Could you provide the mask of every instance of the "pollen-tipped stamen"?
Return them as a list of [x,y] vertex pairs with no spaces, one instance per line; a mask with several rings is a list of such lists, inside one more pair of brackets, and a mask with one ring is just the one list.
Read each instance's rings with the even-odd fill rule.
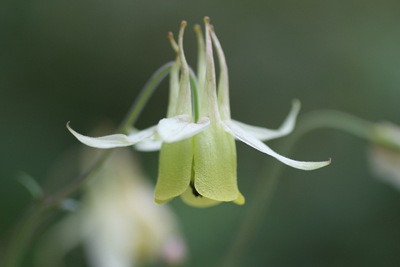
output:
[[173,34],[174,33],[170,32],[168,34],[168,39],[169,39],[172,46],[172,47],[176,53],[179,53],[179,47],[173,36]]

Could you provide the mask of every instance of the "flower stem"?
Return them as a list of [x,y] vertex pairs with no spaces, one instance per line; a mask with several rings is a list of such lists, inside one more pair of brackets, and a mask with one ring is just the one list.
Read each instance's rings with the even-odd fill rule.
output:
[[[14,231],[7,253],[5,255],[5,260],[2,266],[9,267],[17,267],[21,265],[27,247],[35,229],[46,214],[57,209],[64,199],[72,196],[82,190],[89,184],[94,181],[96,173],[103,165],[112,153],[113,148],[105,151],[95,159],[93,163],[68,186],[52,196],[43,197],[41,201],[36,203],[27,211]],[[136,121],[147,102],[156,88],[169,72],[174,62],[171,62],[164,65],[156,71],[146,84],[133,104],[122,123],[118,128],[117,133],[126,132]]]
[[[243,220],[237,233],[226,254],[224,255],[223,262],[220,266],[228,267],[237,266],[240,262],[249,246],[259,226],[267,211],[279,183],[279,178],[284,170],[282,162],[274,161],[264,166],[269,166],[262,172],[262,176],[256,185],[256,190],[246,215]],[[372,140],[371,130],[373,126],[372,123],[357,117],[338,111],[325,110],[323,111],[317,111],[306,114],[299,119],[298,126],[291,135],[282,142],[280,150],[283,154],[288,155],[299,139],[311,131],[326,128],[334,129],[346,132],[360,138],[368,140]]]
[[147,102],[159,84],[166,76],[170,71],[174,63],[175,62],[169,62],[164,65],[157,70],[152,76],[146,84],[133,104],[118,129],[117,132],[125,133],[132,125],[134,125],[139,116]]

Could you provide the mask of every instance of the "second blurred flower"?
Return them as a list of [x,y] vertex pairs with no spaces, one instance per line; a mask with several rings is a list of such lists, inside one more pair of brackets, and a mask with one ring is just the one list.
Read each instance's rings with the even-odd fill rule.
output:
[[[162,262],[167,265],[176,265],[182,263],[185,257],[186,249],[173,213],[165,206],[156,205],[153,200],[153,188],[146,180],[131,150],[127,149],[121,149],[115,152],[103,168],[94,184],[90,186],[77,210],[69,215],[60,222],[48,233],[38,254],[38,266],[42,267],[51,266],[63,266],[62,262],[66,253],[80,244],[84,246],[88,262],[91,267],[125,267]],[[83,163],[87,163],[94,156],[89,149],[85,150]]]

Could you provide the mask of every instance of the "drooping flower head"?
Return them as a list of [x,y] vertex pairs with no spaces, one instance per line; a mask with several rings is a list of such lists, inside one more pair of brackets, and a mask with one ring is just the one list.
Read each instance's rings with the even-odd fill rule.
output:
[[[198,79],[200,97],[199,116],[209,118],[210,124],[207,128],[192,137],[194,150],[193,159],[191,163],[190,181],[188,186],[189,174],[189,165],[183,164],[180,167],[187,168],[186,179],[180,181],[182,185],[173,188],[186,188],[182,196],[183,200],[189,204],[197,206],[208,206],[216,204],[222,201],[233,201],[239,204],[244,204],[244,199],[237,188],[236,157],[236,150],[234,136],[264,153],[272,155],[291,166],[303,169],[314,169],[329,164],[329,161],[316,163],[294,161],[278,155],[257,139],[257,135],[263,139],[273,139],[287,134],[293,129],[294,121],[299,109],[299,103],[295,101],[293,110],[281,128],[277,131],[254,127],[231,121],[229,99],[228,72],[223,51],[216,35],[209,23],[209,19],[205,18],[206,29],[205,54],[202,50],[202,37],[198,26],[195,27],[200,43]],[[164,146],[161,150],[159,178],[157,186],[162,183],[170,185],[178,179],[172,177],[183,177],[172,171],[168,172],[169,178],[165,178],[162,166],[164,162],[163,156],[170,159],[175,157],[164,151]],[[212,40],[217,50],[220,66],[220,74],[218,86],[218,97],[217,94],[214,59],[213,57]],[[176,195],[178,191],[161,190],[165,195],[158,194],[156,186],[155,200],[159,202],[168,200]],[[246,132],[249,128],[250,133]],[[186,159],[187,164],[190,160]]]
[[[238,204],[244,204],[244,198],[238,190],[237,181],[237,167],[235,139],[239,140],[260,151],[271,156],[292,167],[305,170],[312,170],[328,165],[331,161],[315,162],[296,161],[277,154],[262,142],[287,135],[293,130],[300,105],[298,100],[293,101],[293,108],[279,129],[273,130],[247,125],[231,119],[229,99],[228,71],[223,50],[207,16],[205,20],[205,43],[199,26],[195,26],[199,44],[198,83],[191,86],[190,78],[191,72],[185,58],[183,46],[183,35],[186,22],[182,22],[177,44],[173,39],[173,35],[169,33],[169,38],[177,57],[171,72],[169,105],[166,119],[162,119],[157,125],[130,135],[114,135],[96,138],[83,136],[68,128],[76,137],[85,144],[101,148],[124,146],[144,143],[151,144],[153,139],[158,139],[162,141],[160,156],[158,179],[155,191],[155,202],[163,203],[181,194],[183,200],[188,204],[199,207],[211,206],[223,202],[233,201]],[[220,68],[220,75],[218,83],[218,95],[212,44],[216,47]],[[181,72],[179,78],[179,67]]]

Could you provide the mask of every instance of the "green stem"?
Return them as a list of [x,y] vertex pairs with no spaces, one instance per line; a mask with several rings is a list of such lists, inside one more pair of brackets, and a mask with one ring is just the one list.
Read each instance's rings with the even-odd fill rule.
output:
[[174,63],[175,62],[169,62],[161,67],[156,71],[145,85],[141,92],[132,105],[126,116],[119,127],[117,132],[125,133],[131,126],[135,124],[136,121],[143,109],[149,99],[159,84],[166,76],[170,71]]
[[[224,257],[222,266],[227,267],[237,266],[240,262],[251,242],[261,221],[266,213],[279,183],[279,179],[285,165],[276,160],[269,164],[264,164],[268,167],[264,170],[261,178],[256,185],[256,190],[249,208],[231,245]],[[319,129],[328,128],[334,129],[346,132],[360,138],[368,140],[372,140],[371,131],[373,123],[342,112],[325,110],[327,111],[320,111],[312,112],[304,116],[299,119],[298,126],[290,136],[283,141],[280,150],[284,155],[288,155],[290,151],[298,141],[302,137],[311,131]]]
[[[94,175],[103,165],[112,153],[113,149],[109,149],[101,154],[91,165],[68,186],[56,194],[45,198],[39,203],[28,210],[15,230],[7,253],[5,255],[4,267],[17,267],[21,264],[23,257],[32,235],[35,229],[45,214],[52,211],[56,210],[64,199],[72,196],[84,188],[88,184],[94,181],[95,176]],[[125,118],[119,127],[117,133],[121,132],[124,133],[136,121],[148,100],[156,88],[169,72],[174,62],[170,62],[159,68],[146,84],[137,98],[131,107]]]
[[298,128],[294,131],[292,139],[297,138],[297,139],[308,132],[317,129],[327,128],[339,130],[353,135],[360,138],[372,141],[372,135],[371,130],[373,126],[373,123],[355,116],[348,114],[344,112],[331,110],[323,110],[319,111],[310,112],[302,117],[298,124]]

